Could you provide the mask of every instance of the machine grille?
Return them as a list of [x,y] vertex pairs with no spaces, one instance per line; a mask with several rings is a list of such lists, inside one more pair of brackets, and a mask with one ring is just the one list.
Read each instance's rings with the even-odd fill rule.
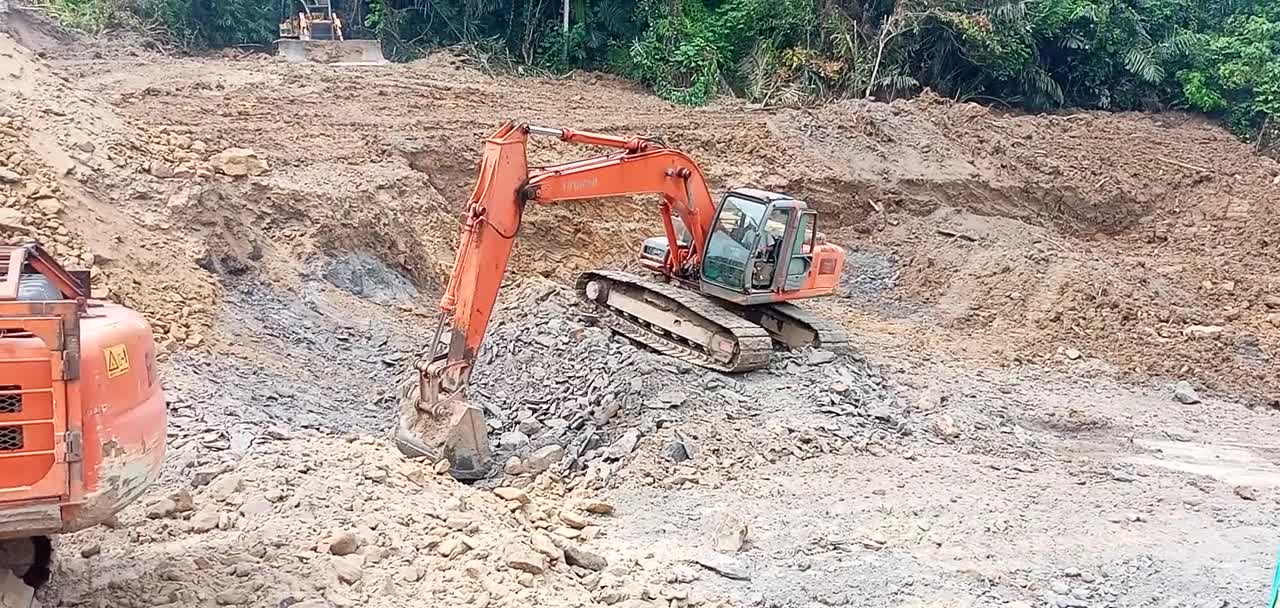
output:
[[0,452],[14,451],[21,450],[24,446],[23,427],[19,426],[4,426],[0,428]]
[[[12,414],[22,412],[22,396],[18,394],[7,394],[5,395],[0,395],[0,414]],[[0,385],[0,391],[16,391],[21,390],[21,387],[16,385]]]

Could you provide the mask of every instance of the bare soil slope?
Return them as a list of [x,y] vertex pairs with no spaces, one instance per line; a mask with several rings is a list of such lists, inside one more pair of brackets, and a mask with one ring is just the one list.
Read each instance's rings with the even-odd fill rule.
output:
[[[249,181],[143,179],[143,186],[170,200],[170,222],[187,234],[202,235],[211,256],[290,247],[289,258],[309,249],[367,248],[428,285],[448,268],[458,205],[469,194],[482,138],[504,119],[660,137],[698,158],[718,187],[751,185],[797,193],[825,212],[824,229],[852,249],[891,258],[893,287],[851,311],[854,316],[888,298],[916,308],[929,320],[902,324],[902,333],[945,331],[929,339],[955,337],[998,360],[1049,362],[1068,347],[1142,377],[1182,378],[1272,404],[1280,393],[1271,358],[1280,346],[1280,256],[1274,256],[1278,167],[1218,127],[1185,115],[1097,114],[1013,116],[930,97],[889,104],[851,102],[810,110],[758,110],[730,100],[699,109],[676,107],[610,79],[591,75],[552,80],[491,78],[444,54],[407,66],[347,69],[284,66],[261,56],[218,62],[140,56],[121,59],[67,58],[59,64],[130,119],[151,125],[172,125],[215,150],[235,145],[251,147],[272,165],[271,173]],[[659,231],[646,200],[560,205],[531,212],[513,264],[514,270],[565,279],[580,269],[627,260],[639,239]],[[536,150],[535,163],[579,158],[586,151],[549,143]],[[959,216],[934,213],[957,208]]]

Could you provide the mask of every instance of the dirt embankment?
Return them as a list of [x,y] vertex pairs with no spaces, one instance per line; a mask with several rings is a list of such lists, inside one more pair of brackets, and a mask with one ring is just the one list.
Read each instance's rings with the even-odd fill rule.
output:
[[[824,212],[822,226],[886,279],[874,298],[835,311],[854,320],[898,303],[926,315],[928,323],[896,322],[893,329],[909,339],[961,344],[968,354],[1009,361],[1067,361],[1065,350],[1141,377],[1183,378],[1258,401],[1275,402],[1280,386],[1268,370],[1280,345],[1280,290],[1275,246],[1277,166],[1216,126],[1189,115],[1089,114],[1018,116],[930,97],[887,104],[850,101],[813,110],[759,110],[730,100],[702,109],[679,108],[592,74],[554,80],[494,78],[472,70],[459,59],[440,54],[412,65],[346,70],[285,66],[253,54],[236,60],[169,59],[124,47],[70,47],[51,55],[87,92],[74,93],[57,77],[44,78],[51,90],[25,93],[42,103],[84,109],[62,118],[37,108],[35,130],[47,124],[84,132],[58,136],[72,158],[54,160],[83,171],[78,180],[159,240],[147,250],[168,250],[217,274],[265,270],[277,281],[295,281],[300,261],[328,251],[367,250],[431,290],[449,269],[459,204],[470,191],[483,137],[504,119],[659,137],[698,158],[717,188],[748,185],[798,193]],[[511,269],[566,280],[581,269],[626,262],[640,239],[660,231],[649,200],[556,205],[530,211]],[[250,147],[271,169],[248,179],[221,175],[207,163],[215,153],[233,147]],[[131,279],[143,258],[104,266],[110,241],[96,247],[100,267],[119,275],[117,291],[130,296],[155,284]],[[584,149],[538,142],[532,152],[535,164],[580,158]],[[215,297],[207,274],[177,275],[198,302]],[[200,312],[189,324],[178,310],[178,336],[200,333]],[[37,189],[12,204],[26,208],[44,195]],[[76,161],[76,154],[110,163],[96,168]],[[68,230],[63,240],[93,238]]]
[[857,120],[847,120],[847,106],[823,110],[822,134],[806,141],[843,161],[854,182],[883,178],[875,188],[851,197],[852,207],[867,214],[847,240],[895,259],[892,290],[881,294],[916,306],[949,335],[988,346],[967,349],[1007,359],[1039,362],[1093,359],[1145,377],[1188,379],[1273,405],[1280,397],[1280,386],[1269,371],[1280,348],[1280,257],[1275,256],[1280,166],[1203,119],[1184,115],[1080,114],[1065,116],[1001,116],[981,107],[924,99],[887,105],[855,105]]

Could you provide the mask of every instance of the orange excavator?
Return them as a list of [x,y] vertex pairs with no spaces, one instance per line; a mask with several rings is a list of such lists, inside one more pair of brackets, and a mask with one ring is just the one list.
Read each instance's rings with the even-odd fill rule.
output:
[[47,580],[51,548],[47,535],[76,531],[108,521],[116,513],[139,498],[158,477],[164,456],[167,419],[166,403],[156,371],[156,356],[151,327],[139,313],[113,303],[89,299],[87,274],[66,271],[37,244],[0,247],[0,540],[7,544],[34,541],[22,574],[27,584],[35,588]]
[[[844,251],[817,231],[817,214],[802,201],[786,195],[746,188],[730,190],[716,205],[700,167],[687,155],[652,138],[630,138],[507,122],[486,140],[478,181],[466,205],[453,270],[440,304],[440,315],[427,357],[419,363],[418,395],[402,400],[398,443],[404,452],[448,459],[452,476],[463,480],[485,477],[492,462],[482,410],[467,400],[468,384],[525,211],[530,205],[627,195],[658,195],[657,210],[666,234],[643,242],[638,262],[655,275],[651,278],[611,270],[582,273],[576,284],[581,298],[594,306],[601,324],[655,350],[715,371],[742,372],[767,366],[775,341],[791,348],[839,346],[848,340],[840,327],[811,315],[789,301],[830,295],[836,288],[845,260]],[[531,169],[526,161],[529,136],[552,137],[566,142],[611,148],[612,152],[552,166]]]

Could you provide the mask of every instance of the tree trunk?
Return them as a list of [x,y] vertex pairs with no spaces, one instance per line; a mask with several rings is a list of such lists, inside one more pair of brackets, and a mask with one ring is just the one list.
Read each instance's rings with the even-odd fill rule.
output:
[[570,13],[570,0],[563,0],[562,15],[562,63],[567,62],[567,53],[569,41],[568,36]]

